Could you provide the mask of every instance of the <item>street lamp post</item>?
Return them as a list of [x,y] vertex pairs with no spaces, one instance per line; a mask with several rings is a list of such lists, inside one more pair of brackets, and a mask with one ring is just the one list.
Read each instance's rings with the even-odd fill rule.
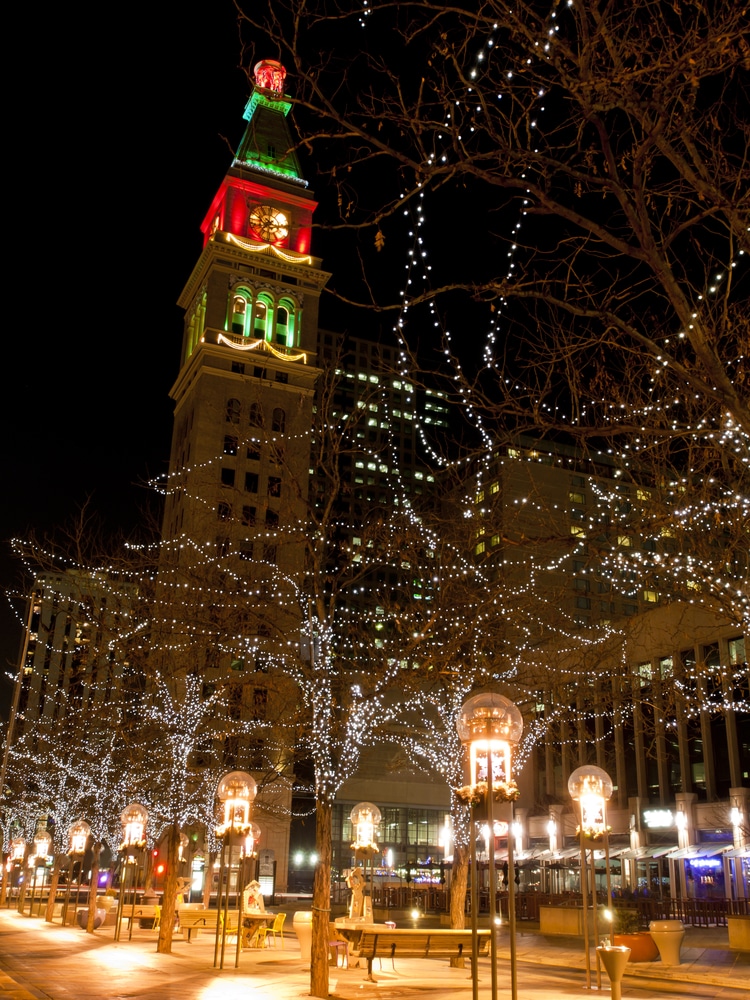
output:
[[[591,975],[587,907],[586,844],[591,846],[592,872],[592,903],[593,925],[595,943],[598,936],[597,908],[594,851],[594,843],[599,840],[603,841],[607,874],[608,899],[611,908],[611,885],[609,871],[608,831],[606,820],[606,804],[613,792],[613,783],[606,771],[595,765],[585,765],[576,769],[568,778],[568,790],[574,802],[578,803],[580,811],[579,835],[581,854],[581,888],[582,892],[584,944],[586,965],[587,988],[591,988]],[[601,987],[601,975],[597,952],[597,988]]]
[[377,806],[370,802],[361,802],[353,808],[350,814],[350,820],[355,833],[355,839],[351,846],[356,858],[363,858],[365,866],[365,887],[367,883],[367,865],[369,860],[370,873],[369,915],[368,911],[368,898],[366,892],[363,901],[363,911],[362,915],[365,922],[374,920],[373,904],[374,900],[374,880],[372,859],[379,849],[376,839],[377,829],[381,820],[381,813]]
[[[18,836],[10,841],[10,853],[8,861],[10,866],[9,871],[9,877],[12,882],[13,874],[13,869],[17,869],[20,874],[18,875],[17,892],[19,898],[21,895],[21,889],[23,885],[24,860],[26,852],[26,842],[23,837]],[[12,884],[10,885],[10,897],[12,900]]]
[[[146,846],[146,826],[148,818],[148,812],[144,806],[137,802],[131,802],[121,814],[122,840],[120,847],[122,854],[122,875],[115,926],[114,939],[119,942],[126,894],[128,889],[128,869],[132,872],[130,880],[131,904],[129,939],[132,939],[132,929],[136,900],[137,873],[139,856]],[[90,903],[90,907],[95,902],[95,897]]]
[[[215,831],[216,835],[222,842],[217,900],[217,914],[222,918],[217,923],[214,957],[214,967],[223,968],[229,915],[229,896],[232,867],[232,852],[235,845],[240,847],[240,860],[237,876],[239,880],[242,869],[242,859],[243,841],[252,835],[254,844],[257,839],[253,833],[259,829],[251,822],[252,805],[257,793],[257,784],[249,773],[241,771],[232,771],[223,776],[217,787],[217,796],[220,806],[222,818]],[[239,966],[242,929],[242,913],[241,888],[237,884],[237,894],[239,898],[236,938],[235,969]]]
[[243,888],[240,897],[240,924],[243,916],[245,900],[244,888],[248,882],[257,877],[256,871],[252,867],[252,863],[258,858],[258,846],[261,835],[261,831],[257,824],[251,822],[248,831],[240,840],[239,886]]
[[[517,745],[523,730],[523,718],[519,709],[507,698],[491,691],[472,696],[462,707],[456,722],[459,739],[469,750],[469,785],[461,791],[472,803],[483,797],[486,802],[489,837],[489,892],[490,912],[491,980],[492,1000],[497,1000],[497,936],[494,806],[495,801],[510,803],[510,815],[508,825],[508,858],[509,872],[514,871],[512,838],[513,812],[512,804],[518,796],[518,790],[512,776],[512,750]],[[508,906],[511,970],[511,990],[513,1000],[517,997],[515,934],[515,910],[514,887],[512,882],[509,887]],[[476,979],[477,929],[472,907],[473,927],[473,969],[475,996],[477,991]]]
[[67,922],[67,915],[75,865],[77,860],[79,865],[73,913],[74,920],[78,905],[84,856],[90,834],[90,825],[83,820],[78,820],[70,826],[68,833],[69,843],[68,853],[71,859],[66,895],[62,915],[62,922],[64,926]]
[[472,939],[472,1000],[478,1000],[478,938],[477,934],[478,926],[479,895],[478,872],[476,852],[475,804],[472,799],[470,806],[470,855],[471,877],[471,917]]
[[33,914],[38,874],[40,867],[42,870],[42,883],[40,887],[40,893],[39,906],[41,915],[41,903],[43,894],[47,861],[52,841],[50,834],[39,823],[33,841],[34,847],[33,852],[29,857],[29,871],[33,871],[33,877],[29,910],[29,917]]

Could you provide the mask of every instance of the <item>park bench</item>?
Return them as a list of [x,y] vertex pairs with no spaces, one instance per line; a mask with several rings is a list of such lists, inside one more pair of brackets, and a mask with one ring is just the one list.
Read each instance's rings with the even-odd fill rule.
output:
[[215,935],[216,929],[218,912],[214,909],[200,909],[191,907],[185,908],[178,908],[179,929],[184,939],[189,942],[193,934],[198,935],[201,930],[211,930]]
[[[382,930],[371,930],[364,927],[357,946],[357,956],[367,960],[368,971],[367,979],[372,982],[372,963],[375,958],[390,958],[395,969],[395,958],[468,958],[471,963],[472,956],[472,931],[468,929],[446,929],[432,930],[405,928]],[[477,932],[479,952],[486,950],[489,945],[490,929],[482,929]]]
[[155,905],[139,904],[132,905],[130,902],[124,902],[122,910],[122,919],[128,921],[128,926],[131,926],[133,920],[148,919],[154,921],[160,912],[160,907]]

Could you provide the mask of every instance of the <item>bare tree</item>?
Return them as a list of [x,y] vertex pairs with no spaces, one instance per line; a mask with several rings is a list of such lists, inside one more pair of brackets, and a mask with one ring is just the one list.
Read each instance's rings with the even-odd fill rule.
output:
[[[378,232],[421,198],[447,192],[449,201],[436,203],[443,225],[465,239],[460,256],[433,263],[433,287],[408,293],[411,307],[443,290],[460,288],[500,309],[518,299],[532,320],[520,318],[529,390],[535,396],[508,394],[518,420],[541,419],[544,399],[562,377],[573,394],[571,414],[580,416],[595,364],[624,375],[630,363],[647,359],[646,371],[666,390],[670,382],[715,400],[748,433],[750,420],[743,384],[748,326],[740,295],[746,264],[738,258],[747,240],[748,134],[744,70],[748,65],[743,2],[674,4],[658,0],[625,9],[592,1],[569,5],[531,3],[444,7],[427,2],[381,4],[364,13],[359,5],[287,2],[268,13],[240,7],[249,42],[269,37],[293,69],[303,144],[338,191],[339,227]],[[477,224],[451,226],[450,203],[459,216],[472,204]],[[364,194],[373,166],[380,173],[379,200]],[[490,367],[502,361],[502,347],[491,351]],[[461,202],[461,186],[467,185],[468,202]],[[387,20],[388,52],[382,51]],[[389,196],[388,171],[395,180]]]
[[[302,146],[335,192],[325,222],[361,269],[341,268],[337,295],[369,309],[392,312],[412,379],[431,368],[490,450],[519,433],[568,442],[590,456],[609,454],[625,481],[652,491],[646,502],[619,517],[619,535],[648,531],[665,539],[668,558],[629,560],[624,552],[599,553],[626,589],[656,590],[666,599],[698,600],[746,626],[748,610],[748,469],[750,418],[747,402],[748,163],[746,10],[743,2],[676,4],[662,0],[624,7],[596,2],[445,5],[422,2],[376,5],[304,3],[288,0],[267,13],[238,3],[251,63],[255,45],[272,43],[292,71]],[[438,326],[444,334],[432,353],[424,331]],[[614,490],[601,504],[614,507]]]

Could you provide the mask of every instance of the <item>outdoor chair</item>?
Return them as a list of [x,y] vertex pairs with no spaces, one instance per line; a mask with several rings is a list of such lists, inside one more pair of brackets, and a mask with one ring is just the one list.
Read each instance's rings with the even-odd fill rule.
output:
[[348,969],[349,949],[349,942],[341,936],[340,932],[334,922],[329,922],[329,963],[334,966]]
[[[238,933],[238,926],[235,920],[234,923],[230,917],[226,923],[226,939],[228,943],[232,938],[236,944]],[[219,912],[218,918],[220,935],[224,935],[224,912]],[[242,936],[240,933],[240,950],[243,946]]]
[[287,913],[279,913],[276,916],[271,926],[264,929],[264,944],[265,942],[265,937],[270,933],[275,946],[277,937],[279,937],[281,942],[281,948],[284,948],[283,928]]

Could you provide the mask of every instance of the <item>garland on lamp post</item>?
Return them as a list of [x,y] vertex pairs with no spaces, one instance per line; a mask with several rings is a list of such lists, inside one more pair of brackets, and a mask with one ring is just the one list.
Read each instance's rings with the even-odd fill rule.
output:
[[576,839],[580,842],[582,837],[585,842],[603,842],[606,834],[612,831],[610,826],[605,827],[599,826],[581,829],[580,825],[576,828],[575,835]]
[[[485,780],[472,784],[453,789],[454,793],[458,799],[469,805],[477,805],[486,801],[488,789],[488,784]],[[514,780],[508,781],[493,781],[492,785],[493,801],[498,802],[515,802],[521,794]]]

